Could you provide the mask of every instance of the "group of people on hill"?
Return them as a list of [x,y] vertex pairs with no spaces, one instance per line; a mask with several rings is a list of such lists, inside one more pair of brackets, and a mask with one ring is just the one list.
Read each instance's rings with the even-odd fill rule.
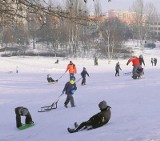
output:
[[[80,125],[75,128],[76,129],[69,130],[70,133],[78,132],[80,130],[90,128],[96,128],[101,126],[107,123],[110,119],[111,115],[110,106],[108,106],[106,101],[101,101],[99,104],[100,112],[93,116],[87,121],[82,122]],[[75,104],[73,95],[77,89],[76,82],[75,73],[77,73],[77,69],[75,64],[74,64],[71,60],[69,64],[68,64],[65,72],[67,72],[69,71],[70,80],[66,83],[62,92],[63,94],[64,92],[67,96],[65,101],[64,104],[65,107],[68,108],[68,105],[70,101],[71,107],[75,107]],[[82,81],[81,80],[81,85],[86,85],[86,76],[90,77],[89,76],[89,73],[87,71],[85,67],[83,67],[83,69],[81,73]]]
[[[110,106],[108,106],[106,101],[101,101],[98,106],[99,106],[100,110],[100,112],[91,117],[89,120],[83,122],[79,125],[77,125],[75,129],[69,129],[68,127],[68,131],[71,133],[77,132],[83,129],[92,129],[100,127],[104,125],[110,120],[111,114]],[[65,93],[67,95],[66,99],[64,103],[64,105],[67,109],[68,105],[68,104],[70,101],[71,107],[75,107],[75,103],[74,100],[73,95],[77,89],[76,83],[75,80],[75,73],[77,73],[76,65],[71,61],[70,62],[67,67],[65,72],[69,71],[70,79],[65,85],[63,90],[62,93]],[[86,76],[90,77],[85,67],[83,67],[83,69],[81,73],[82,81],[81,80],[81,85],[86,85]]]
[[[94,115],[88,120],[83,122],[79,125],[77,125],[75,129],[69,129],[67,130],[71,133],[77,132],[83,129],[92,129],[100,127],[106,124],[110,120],[111,116],[111,107],[107,105],[107,102],[103,100],[98,104],[100,111],[100,112]],[[65,85],[62,92],[63,93],[67,95],[66,99],[64,103],[64,105],[67,109],[70,102],[71,106],[71,107],[75,107],[75,104],[73,95],[77,89],[76,83],[75,73],[77,73],[77,69],[75,64],[71,61],[70,62],[67,66],[65,73],[69,71],[69,74],[70,78],[68,82]],[[21,107],[23,106],[15,108],[16,118],[16,124],[17,128],[21,127],[22,125],[21,120],[21,116],[25,116],[26,117],[25,122],[27,124],[33,124],[32,118],[30,113],[28,109],[25,107]],[[81,85],[86,85],[86,76],[90,77],[89,76],[89,74],[87,71],[85,67],[83,67],[83,69],[81,73],[82,81],[81,80]],[[47,81],[50,83],[51,82],[58,82],[58,80],[54,80],[48,73],[47,77]]]
[[145,66],[144,60],[142,55],[140,55],[139,58],[135,56],[134,56],[130,59],[128,61],[126,65],[128,65],[131,61],[133,66],[132,74],[132,78],[135,79],[139,78],[144,74],[142,66],[142,64]]
[[[136,79],[138,76],[137,72],[138,73],[140,73],[138,74],[144,73],[143,70],[142,65],[146,66],[145,65],[145,63],[142,55],[138,56],[140,57],[134,56],[128,60],[126,65],[128,65],[131,61],[133,66],[132,74],[133,74],[132,78]],[[119,62],[117,62],[115,68],[115,72],[116,70],[115,75],[115,76],[119,76],[119,70],[122,70],[120,66]]]

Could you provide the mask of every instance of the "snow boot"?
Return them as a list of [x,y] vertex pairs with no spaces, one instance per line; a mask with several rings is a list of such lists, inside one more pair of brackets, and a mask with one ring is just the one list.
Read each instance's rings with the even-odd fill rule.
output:
[[75,128],[77,128],[79,126],[77,122],[74,123]]
[[77,132],[75,129],[67,128],[68,132],[71,133]]

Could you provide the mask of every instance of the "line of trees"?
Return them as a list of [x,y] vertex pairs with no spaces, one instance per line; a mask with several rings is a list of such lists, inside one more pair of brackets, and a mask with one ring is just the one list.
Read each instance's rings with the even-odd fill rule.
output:
[[136,12],[135,17],[135,21],[136,21],[133,25],[129,25],[120,21],[118,18],[110,18],[103,21],[99,20],[102,14],[100,5],[98,0],[93,0],[95,9],[94,18],[90,18],[86,3],[82,0],[66,0],[66,3],[64,7],[59,5],[55,6],[53,0],[44,1],[46,0],[2,0],[0,3],[0,35],[1,47],[13,47],[17,46],[23,50],[22,54],[26,53],[25,50],[31,46],[33,50],[36,49],[46,51],[50,53],[60,55],[73,57],[82,56],[92,57],[95,56],[107,57],[109,61],[114,57],[118,57],[122,53],[126,54],[130,53],[123,45],[124,42],[129,39],[139,39],[141,46],[143,40],[151,39],[151,33],[149,29],[149,24],[151,20],[152,22],[156,14],[155,7],[151,3],[146,6],[144,11],[143,0],[136,0],[132,7],[132,11]]

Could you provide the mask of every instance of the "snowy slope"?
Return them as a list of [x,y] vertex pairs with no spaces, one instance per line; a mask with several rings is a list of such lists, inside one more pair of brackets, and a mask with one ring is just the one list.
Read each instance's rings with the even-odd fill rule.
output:
[[[159,62],[159,50],[145,50],[143,53],[146,65],[144,68],[145,72],[145,78],[140,80],[134,80],[129,76],[124,76],[123,73],[132,71],[132,65],[126,66],[127,60],[118,60],[113,61],[109,65],[107,60],[99,60],[99,66],[94,66],[93,60],[87,59],[78,59],[72,60],[76,65],[78,69],[78,73],[75,75],[78,80],[83,67],[86,67],[90,75],[87,79],[87,86],[80,86],[80,80],[77,84],[78,89],[74,95],[76,107],[74,108],[65,108],[64,103],[66,96],[64,95],[61,97],[58,103],[58,108],[49,112],[41,113],[37,112],[41,106],[49,105],[56,100],[61,93],[65,83],[69,80],[69,75],[65,74],[59,81],[58,83],[53,85],[47,84],[46,76],[49,72],[53,78],[58,79],[65,71],[66,67],[70,60],[64,60],[59,57],[60,63],[58,64],[53,64],[57,58],[31,57],[20,57],[0,58],[0,65],[0,111],[1,115],[0,122],[0,141],[59,141],[160,141],[160,108],[159,110],[160,103],[159,101],[160,97],[159,93],[160,89],[160,68],[159,64],[152,67],[150,61],[150,57],[157,57]],[[106,100],[108,104],[112,107],[112,115],[111,119],[107,125],[97,129],[88,131],[83,131],[73,134],[69,134],[67,131],[67,127],[73,127],[73,123],[76,121],[79,123],[88,119],[95,113],[99,112],[98,104],[101,100]],[[29,109],[36,126],[26,130],[20,131],[16,128],[14,108],[18,106],[24,106]],[[122,69],[120,77],[114,77],[115,70],[114,69],[117,61],[119,61]],[[18,66],[19,74],[15,73]],[[22,118],[22,122],[24,122],[24,118]]]

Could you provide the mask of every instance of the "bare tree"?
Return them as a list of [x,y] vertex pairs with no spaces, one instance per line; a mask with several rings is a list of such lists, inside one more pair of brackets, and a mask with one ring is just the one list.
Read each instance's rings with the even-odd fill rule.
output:
[[149,3],[147,4],[146,5],[145,14],[147,18],[145,26],[146,32],[146,36],[145,36],[147,40],[152,40],[156,38],[154,35],[154,34],[152,30],[152,24],[157,22],[158,20],[159,22],[158,17],[158,13],[153,3]]
[[143,15],[145,15],[144,12],[144,4],[143,0],[135,0],[132,6],[132,10],[134,13],[134,20],[135,22],[133,26],[133,29],[135,32],[134,38],[135,36],[138,40],[139,38],[139,42],[141,46],[142,44],[142,40],[144,39],[144,35],[143,31],[144,33],[144,28],[146,17]]

